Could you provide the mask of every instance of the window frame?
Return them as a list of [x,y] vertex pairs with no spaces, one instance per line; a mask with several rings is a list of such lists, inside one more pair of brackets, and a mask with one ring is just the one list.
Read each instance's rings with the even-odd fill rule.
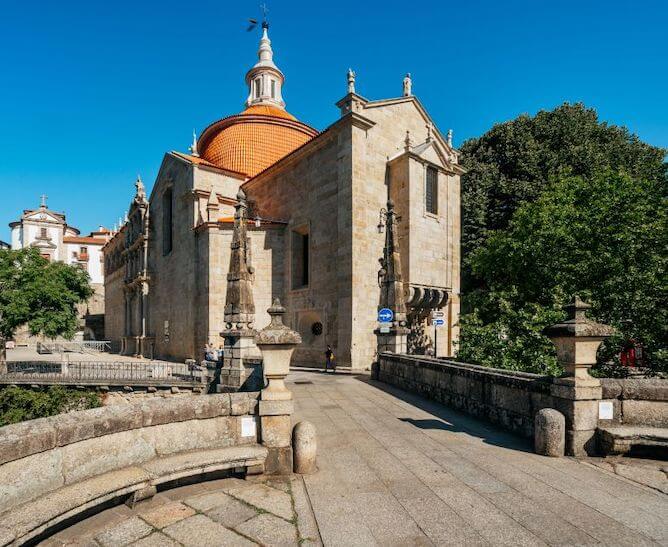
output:
[[[431,165],[427,165],[425,171],[425,197],[424,201],[425,207],[425,212],[430,215],[438,216],[439,207],[438,190],[438,180],[439,170],[435,167]],[[433,173],[433,177],[429,176]]]

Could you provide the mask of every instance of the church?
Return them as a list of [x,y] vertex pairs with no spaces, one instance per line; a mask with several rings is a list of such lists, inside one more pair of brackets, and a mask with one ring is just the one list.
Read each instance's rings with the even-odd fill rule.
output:
[[[223,346],[222,332],[233,327],[255,332],[269,323],[268,309],[277,297],[286,309],[286,324],[301,334],[302,343],[293,355],[293,364],[322,366],[327,345],[333,349],[338,366],[362,371],[370,367],[376,352],[382,269],[388,203],[395,212],[409,352],[452,357],[457,345],[460,298],[460,166],[449,130],[444,137],[412,90],[410,75],[405,75],[401,96],[372,101],[357,93],[355,72],[347,72],[347,93],[336,104],[340,116],[321,132],[289,114],[283,96],[284,74],[278,69],[265,21],[256,63],[246,74],[248,93],[243,111],[211,123],[193,142],[188,153],[166,152],[150,196],[138,178],[127,221],[104,247],[106,308],[105,333],[116,351],[131,355],[172,360],[202,359],[206,345]],[[239,304],[240,293],[243,309],[232,320],[231,308]],[[438,327],[430,319],[439,316]]]

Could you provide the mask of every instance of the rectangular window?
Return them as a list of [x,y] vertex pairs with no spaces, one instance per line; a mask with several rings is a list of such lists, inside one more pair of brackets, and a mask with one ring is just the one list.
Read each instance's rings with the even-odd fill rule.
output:
[[276,98],[276,81],[272,79],[271,82],[271,96],[272,98]]
[[425,203],[427,212],[433,214],[438,214],[438,171],[435,167],[428,166],[426,174]]
[[261,78],[260,80],[259,78],[254,81],[255,85],[255,98],[259,98],[261,94]]
[[80,247],[80,253],[81,255],[85,255],[88,254],[87,247]]
[[47,237],[47,228],[42,227],[40,230],[40,237],[44,239],[48,238]]
[[292,232],[292,288],[297,289],[307,287],[309,283],[309,264],[310,260],[309,235],[305,228],[300,230]]
[[167,255],[172,251],[173,239],[173,193],[171,188],[163,192],[162,201],[162,226],[163,248],[163,255]]

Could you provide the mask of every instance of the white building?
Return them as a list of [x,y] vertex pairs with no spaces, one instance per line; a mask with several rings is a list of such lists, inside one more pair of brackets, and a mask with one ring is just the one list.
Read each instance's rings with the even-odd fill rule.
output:
[[61,261],[81,268],[88,272],[93,286],[103,287],[104,281],[104,264],[102,248],[111,236],[111,232],[100,226],[98,231],[91,232],[89,236],[81,236],[79,230],[67,224],[65,214],[49,210],[46,204],[46,196],[42,196],[42,202],[38,209],[28,209],[24,210],[20,220],[10,223],[11,235],[11,248],[16,250],[30,247],[37,248],[42,256],[51,261]]

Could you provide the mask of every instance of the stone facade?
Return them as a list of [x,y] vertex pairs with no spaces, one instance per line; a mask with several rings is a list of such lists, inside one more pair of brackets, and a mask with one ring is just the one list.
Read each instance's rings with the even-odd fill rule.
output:
[[[205,345],[222,346],[221,332],[225,327],[224,314],[234,210],[239,187],[245,192],[249,204],[247,232],[255,309],[255,330],[261,329],[270,321],[265,311],[277,296],[287,309],[286,323],[300,334],[304,343],[294,351],[293,364],[322,366],[326,347],[331,344],[339,367],[369,368],[376,355],[377,310],[381,299],[377,260],[383,256],[385,236],[377,230],[380,212],[390,198],[396,203],[401,264],[413,350],[451,357],[458,334],[459,299],[460,173],[457,150],[437,130],[418,98],[409,94],[392,100],[369,101],[352,92],[336,104],[341,110],[340,119],[306,143],[251,178],[223,169],[196,155],[196,144],[191,155],[174,152],[166,154],[150,197],[150,232],[148,252],[148,335],[154,338],[155,357],[166,359],[202,358]],[[441,308],[447,323],[439,332],[437,342],[428,312]],[[108,312],[118,314],[118,302],[114,290],[109,287]],[[115,325],[107,331],[110,336],[118,334]]]

